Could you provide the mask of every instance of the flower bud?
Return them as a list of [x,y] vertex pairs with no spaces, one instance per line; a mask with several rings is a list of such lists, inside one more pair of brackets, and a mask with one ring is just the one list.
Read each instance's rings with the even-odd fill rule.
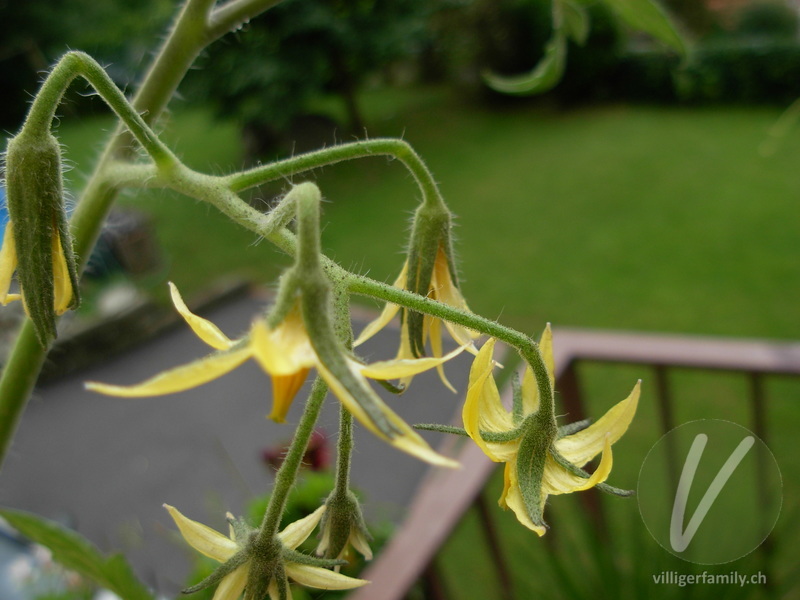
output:
[[[453,286],[457,287],[450,232],[452,225],[450,211],[443,205],[431,206],[423,203],[415,213],[407,259],[408,270],[407,274],[406,289],[423,296],[430,296],[431,288],[437,261],[445,261],[448,274]],[[412,356],[417,357],[425,355],[425,339],[424,314],[404,309],[403,317],[407,327],[408,340]]]
[[5,302],[17,298],[8,296],[8,283],[12,271],[16,269],[24,306],[33,323],[40,342],[45,346],[56,336],[55,317],[78,305],[79,299],[76,267],[64,204],[60,145],[48,131],[45,135],[32,134],[24,131],[9,141],[5,158],[7,201],[10,219],[9,235],[4,239],[4,244],[14,244],[13,251],[7,248],[0,252],[0,288],[0,297]]
[[351,546],[364,556],[365,560],[371,560],[373,555],[369,545],[370,536],[365,523],[359,502],[352,492],[341,493],[334,491],[326,501],[326,510],[321,522],[321,540],[316,550],[317,554],[334,559],[346,559]]

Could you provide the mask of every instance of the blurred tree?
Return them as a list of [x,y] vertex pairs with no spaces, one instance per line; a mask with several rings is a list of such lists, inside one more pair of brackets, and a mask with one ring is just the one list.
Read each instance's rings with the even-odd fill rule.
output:
[[199,64],[202,70],[191,73],[183,92],[206,94],[220,115],[237,117],[250,131],[258,131],[263,151],[290,126],[292,120],[308,111],[310,102],[323,94],[332,93],[342,98],[351,131],[363,132],[364,123],[356,98],[357,89],[369,75],[396,60],[414,56],[420,52],[427,35],[426,22],[428,3],[417,0],[286,0],[240,31],[237,42],[218,46]]
[[4,93],[0,99],[0,126],[12,130],[19,126],[27,108],[28,101],[37,89],[41,74],[69,49],[85,50],[108,66],[110,74],[121,86],[130,83],[147,53],[152,50],[152,41],[163,30],[175,7],[171,0],[140,0],[134,3],[123,0],[52,0],[44,2],[0,0],[0,75],[4,83]]

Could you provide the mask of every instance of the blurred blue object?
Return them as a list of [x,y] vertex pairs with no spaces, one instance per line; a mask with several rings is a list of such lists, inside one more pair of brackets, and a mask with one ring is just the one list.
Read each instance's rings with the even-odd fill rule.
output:
[[5,190],[4,186],[0,185],[0,244],[1,246],[4,238],[5,228],[8,221],[8,213],[6,205],[5,194]]

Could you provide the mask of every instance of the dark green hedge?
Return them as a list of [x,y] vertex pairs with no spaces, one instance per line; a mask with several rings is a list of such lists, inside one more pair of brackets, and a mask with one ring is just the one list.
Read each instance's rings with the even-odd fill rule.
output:
[[663,102],[706,103],[786,103],[800,97],[800,44],[792,40],[775,40],[725,41],[696,46],[685,61],[658,51],[641,51],[622,54],[613,75],[615,95],[623,99]]

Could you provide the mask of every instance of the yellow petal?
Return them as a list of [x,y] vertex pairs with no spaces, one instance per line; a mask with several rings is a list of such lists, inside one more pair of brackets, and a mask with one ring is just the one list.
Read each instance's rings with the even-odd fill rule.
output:
[[357,588],[371,582],[346,576],[328,569],[295,563],[287,562],[285,568],[287,576],[299,583],[306,586],[320,589],[331,590],[343,590]]
[[[546,532],[546,528],[534,523],[529,516],[521,493],[514,463],[507,463],[505,472],[506,486],[504,490],[504,494],[501,498],[501,507],[505,503],[504,508],[509,508],[514,512],[519,522],[542,537]],[[542,495],[541,500],[543,506],[547,495]]]
[[[443,353],[441,330],[441,320],[426,316],[425,320],[430,322],[429,327],[431,346],[434,358],[442,357]],[[443,384],[454,393],[458,392],[450,382],[446,376],[441,363],[436,365],[437,372]]]
[[175,307],[196,335],[203,341],[210,346],[218,350],[227,350],[232,346],[233,342],[214,324],[210,321],[196,315],[190,311],[184,302],[176,286],[170,281],[169,286],[172,300]]
[[470,382],[465,403],[461,413],[466,432],[490,459],[496,462],[503,462],[513,459],[519,446],[517,441],[499,443],[486,441],[480,436],[481,431],[499,433],[512,430],[514,426],[512,414],[507,411],[503,405],[492,371],[496,363],[491,359],[495,340],[492,338],[484,344],[474,362],[470,372]]
[[462,409],[462,419],[465,430],[487,456],[493,460],[497,460],[480,435],[480,425],[483,393],[485,393],[485,384],[492,371],[493,365],[492,356],[495,342],[494,338],[490,338],[483,346],[474,360],[470,370],[468,389],[464,405]]
[[527,416],[538,411],[540,402],[538,386],[530,366],[526,364],[521,385],[521,392],[523,407],[523,416]]
[[305,517],[290,524],[282,531],[278,535],[283,545],[291,549],[296,549],[301,543],[307,539],[319,523],[326,509],[326,505],[323,504],[317,509]]
[[130,386],[121,386],[105,384],[97,382],[85,382],[85,388],[102,394],[121,397],[143,397],[163,395],[183,391],[199,386],[215,379],[231,371],[250,358],[250,351],[246,348],[225,352],[218,352],[196,361],[163,372],[139,384]]
[[212,600],[238,600],[243,592],[246,585],[249,573],[249,563],[245,563],[223,578],[216,590]]
[[19,295],[15,294],[11,295],[9,291],[14,271],[16,270],[17,264],[17,256],[12,223],[9,221],[6,225],[4,235],[3,243],[0,249],[0,301],[4,306],[10,301],[19,299]]
[[610,436],[606,435],[604,441],[603,453],[600,463],[594,473],[588,478],[584,478],[569,472],[560,465],[548,454],[542,484],[542,489],[545,494],[563,494],[586,490],[606,480],[613,466]]
[[539,342],[539,348],[549,375],[551,388],[554,388],[555,384],[554,358],[553,353],[553,338],[550,323],[547,323]]
[[302,317],[298,311],[293,310],[287,316],[275,329],[270,330],[262,319],[255,321],[251,329],[251,346],[255,358],[268,374],[283,376],[295,374],[303,369],[308,369],[316,363],[316,356],[303,324]]
[[73,294],[72,283],[66,259],[59,235],[57,234],[52,237],[53,287],[54,285],[54,312],[58,315],[65,313],[69,308],[72,301]]
[[460,347],[443,356],[435,357],[426,357],[415,359],[397,359],[377,362],[366,365],[361,365],[357,363],[353,363],[354,367],[364,376],[372,379],[381,380],[397,379],[418,374],[438,366],[453,358],[462,352],[466,348]]
[[607,433],[609,442],[613,444],[625,433],[635,414],[640,394],[641,381],[639,381],[627,398],[613,407],[602,417],[587,428],[571,435],[556,440],[555,445],[560,454],[569,461],[580,467],[590,460],[603,450]]
[[189,519],[172,506],[164,504],[177,526],[187,543],[200,553],[219,562],[224,562],[231,558],[238,550],[237,544],[226,536],[201,523]]
[[275,375],[271,377],[273,392],[273,401],[271,413],[268,418],[276,422],[281,423],[285,422],[286,416],[297,393],[304,383],[306,379],[310,369],[305,368],[293,374],[284,376]]
[[[354,348],[365,342],[386,326],[395,316],[400,308],[397,304],[387,303],[378,318],[369,323],[354,342]],[[395,288],[406,289],[408,265],[406,261],[399,276],[393,284]]]
[[363,381],[363,386],[371,395],[372,403],[382,412],[384,417],[400,432],[390,438],[381,432],[366,412],[352,395],[332,373],[321,362],[317,367],[321,375],[333,392],[347,409],[368,429],[376,435],[404,452],[435,465],[451,467],[460,467],[459,463],[437,453],[401,418],[384,403],[368,386],[366,379],[348,362],[349,367],[354,377]]
[[365,560],[370,560],[373,558],[373,554],[366,537],[357,527],[353,527],[349,540],[355,549],[364,556]]
[[[464,311],[469,311],[469,308],[459,289],[455,286],[444,250],[440,247],[436,257],[431,285],[432,289],[432,298],[439,301]],[[445,321],[445,325],[453,338],[459,345],[470,345],[472,341],[478,338],[480,334],[462,326]]]

